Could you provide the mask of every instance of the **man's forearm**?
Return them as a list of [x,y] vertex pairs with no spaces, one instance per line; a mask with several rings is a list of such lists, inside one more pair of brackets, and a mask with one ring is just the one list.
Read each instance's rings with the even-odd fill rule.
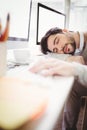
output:
[[81,56],[70,56],[68,57],[67,57],[66,61],[71,62],[76,62],[81,64],[85,64],[84,58]]

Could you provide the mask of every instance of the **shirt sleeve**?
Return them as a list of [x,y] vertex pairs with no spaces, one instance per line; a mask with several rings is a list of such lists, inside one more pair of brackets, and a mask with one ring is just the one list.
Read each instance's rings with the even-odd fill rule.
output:
[[80,83],[86,87],[87,87],[87,66],[86,65],[82,65],[79,63],[74,62],[72,63],[74,67],[74,74],[77,79]]
[[68,57],[72,56],[69,54],[59,54],[53,53],[49,53],[47,54],[49,58],[50,57],[53,58],[51,57],[59,59],[60,60],[66,61]]

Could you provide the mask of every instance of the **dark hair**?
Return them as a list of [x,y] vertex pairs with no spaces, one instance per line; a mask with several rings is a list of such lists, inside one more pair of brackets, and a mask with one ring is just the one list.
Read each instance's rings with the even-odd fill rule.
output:
[[47,40],[49,36],[54,34],[61,33],[62,33],[62,29],[61,29],[57,27],[53,28],[52,28],[46,32],[46,33],[42,38],[40,42],[41,48],[42,53],[47,54],[47,52],[51,52],[48,48],[47,44]]

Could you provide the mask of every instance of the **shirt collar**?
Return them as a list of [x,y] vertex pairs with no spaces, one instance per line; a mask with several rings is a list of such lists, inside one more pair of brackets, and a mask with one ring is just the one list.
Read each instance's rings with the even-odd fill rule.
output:
[[78,49],[76,49],[75,54],[79,54],[77,53],[81,54],[82,50],[83,52],[84,42],[84,36],[83,32],[79,32],[80,38],[80,45]]

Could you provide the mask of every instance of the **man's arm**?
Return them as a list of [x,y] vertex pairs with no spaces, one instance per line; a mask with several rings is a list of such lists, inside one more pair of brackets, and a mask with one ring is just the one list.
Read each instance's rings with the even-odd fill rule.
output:
[[85,64],[84,58],[81,56],[70,56],[66,58],[66,61],[71,62],[75,62],[83,64]]
[[41,61],[41,60],[29,68],[29,72],[30,71],[34,73],[39,73],[45,76],[52,76],[56,75],[67,76],[73,76],[82,84],[87,87],[87,66],[85,65],[83,65],[79,63],[73,62],[71,63],[63,61],[53,58],[47,58],[49,59],[45,59]]
[[60,54],[52,53],[48,53],[48,56],[52,58],[57,58],[57,59],[69,62],[74,62],[72,61],[77,62],[83,64],[85,64],[84,58],[81,56],[75,56],[68,54]]

